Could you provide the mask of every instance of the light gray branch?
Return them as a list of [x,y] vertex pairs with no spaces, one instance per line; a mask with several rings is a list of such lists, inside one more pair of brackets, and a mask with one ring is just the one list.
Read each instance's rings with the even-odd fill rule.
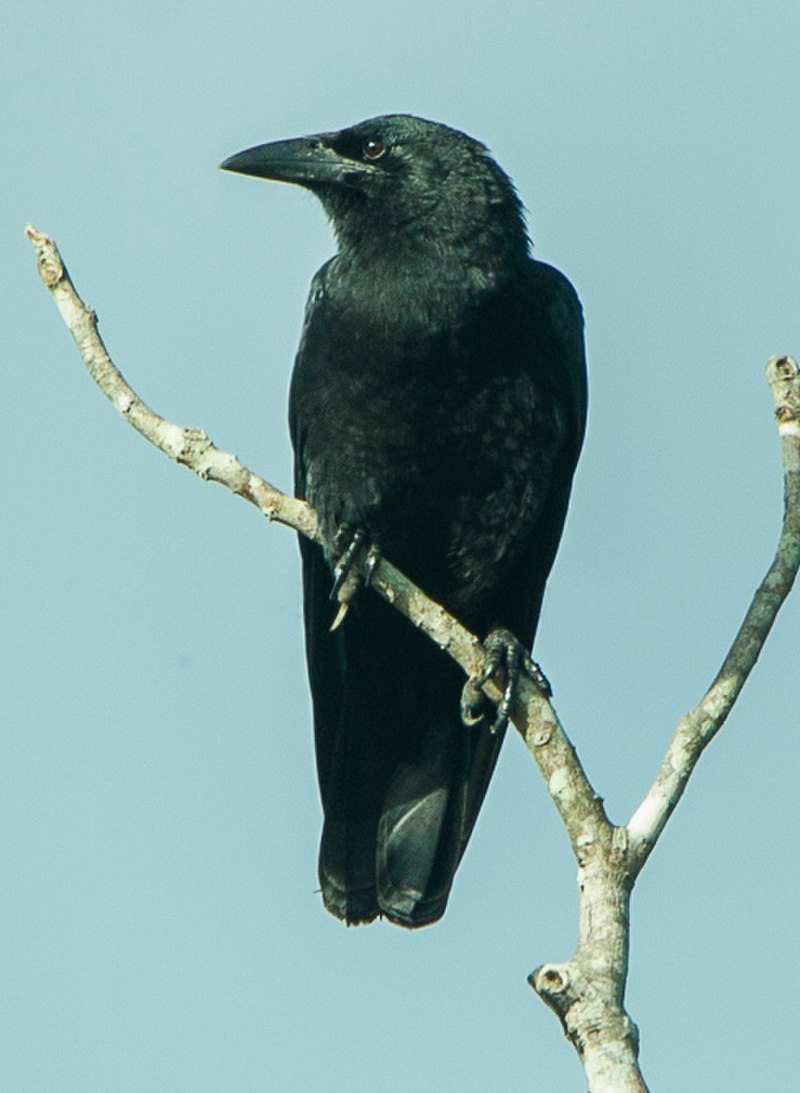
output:
[[[180,427],[164,419],[147,407],[115,367],[98,332],[96,314],[79,297],[53,240],[29,225],[25,230],[36,251],[40,276],[49,290],[92,378],[127,422],[172,459],[192,469],[199,477],[223,484],[258,507],[267,518],[291,527],[312,539],[317,539],[315,512],[303,501],[286,495],[243,465],[235,456],[217,449],[202,429]],[[525,677],[521,681],[522,700],[513,720],[544,773],[575,847],[581,838],[586,817],[603,817],[602,806],[592,790],[549,700]],[[483,666],[483,648],[479,640],[386,560],[381,558],[370,586],[447,652],[470,677],[478,674]],[[497,684],[490,680],[483,689],[495,703],[502,697]]]
[[[783,459],[785,494],[784,522],[776,557],[757,592],[721,670],[698,706],[680,721],[654,783],[626,827],[611,825],[549,700],[525,678],[513,720],[537,764],[564,823],[577,861],[580,905],[579,937],[575,955],[565,963],[543,965],[530,974],[529,982],[560,1019],[585,1068],[590,1093],[640,1093],[647,1090],[638,1067],[638,1031],[623,1007],[629,944],[629,899],[635,880],[683,792],[701,752],[722,725],[755,662],[800,566],[800,378],[794,360],[774,357],[766,368],[776,407]],[[53,297],[90,374],[123,417],[158,448],[202,477],[220,483],[258,507],[267,518],[286,525],[316,540],[316,516],[306,503],[282,493],[229,454],[218,450],[202,430],[180,427],[158,416],[141,401],[111,361],[98,332],[95,314],[77,295],[54,242],[31,226],[25,229],[37,253],[40,276]],[[484,662],[481,642],[383,558],[373,576],[372,587],[451,656],[469,676],[476,676]],[[497,685],[491,680],[483,688],[494,702],[501,698]]]
[[766,366],[767,377],[773,397],[782,455],[784,485],[784,511],[782,528],[775,556],[749,607],[731,648],[711,686],[696,707],[681,718],[653,785],[627,824],[631,861],[636,873],[641,869],[677,803],[702,752],[722,726],[756,662],[777,615],[795,580],[800,564],[800,382],[797,363],[789,357],[773,357]]

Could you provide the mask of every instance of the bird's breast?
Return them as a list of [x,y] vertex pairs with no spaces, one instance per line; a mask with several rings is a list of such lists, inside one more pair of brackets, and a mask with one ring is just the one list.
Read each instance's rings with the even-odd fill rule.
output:
[[535,349],[525,338],[520,302],[512,293],[496,293],[444,304],[434,291],[415,301],[393,290],[394,308],[385,307],[386,287],[379,283],[357,294],[330,290],[330,276],[321,279],[312,293],[292,383],[291,412],[299,482],[319,516],[322,533],[331,550],[339,527],[363,528],[390,559],[433,594],[447,600],[453,588],[491,586],[524,548],[546,497],[553,464],[561,446],[556,407],[536,380]]

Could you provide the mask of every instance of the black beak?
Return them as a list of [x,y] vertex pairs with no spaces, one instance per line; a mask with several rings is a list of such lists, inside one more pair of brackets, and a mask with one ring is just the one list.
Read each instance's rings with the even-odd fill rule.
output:
[[274,142],[247,149],[227,159],[220,165],[222,169],[268,179],[295,183],[313,189],[317,186],[335,183],[345,183],[369,171],[369,165],[342,156],[333,149],[328,141],[335,134],[314,136]]

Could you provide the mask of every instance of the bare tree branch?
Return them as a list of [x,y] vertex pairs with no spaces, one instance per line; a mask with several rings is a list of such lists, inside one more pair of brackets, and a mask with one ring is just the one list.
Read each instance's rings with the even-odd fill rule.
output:
[[[785,357],[771,359],[767,371],[776,407],[784,470],[784,523],[775,559],[757,592],[720,671],[702,701],[680,721],[654,783],[626,826],[611,825],[550,702],[529,680],[522,678],[520,701],[512,719],[535,760],[564,823],[577,861],[580,910],[578,948],[566,963],[543,965],[530,974],[529,982],[560,1019],[586,1070],[590,1093],[640,1093],[647,1090],[638,1066],[638,1031],[623,1007],[628,966],[630,893],[638,875],[681,796],[703,749],[720,729],[756,661],[775,618],[794,581],[800,564],[800,377],[795,361]],[[316,540],[317,518],[307,503],[282,493],[243,465],[237,458],[216,448],[202,429],[182,428],[153,413],[138,397],[113,364],[98,333],[95,313],[78,297],[53,241],[29,225],[26,231],[36,251],[41,278],[50,291],[92,377],[124,418],[162,451],[203,478],[218,482],[257,506],[265,516]],[[451,656],[469,676],[475,676],[484,664],[482,643],[383,558],[373,576],[372,587]],[[498,686],[490,680],[483,689],[494,702],[500,699]]]
[[[179,427],[156,414],[138,397],[111,360],[97,328],[97,314],[80,299],[53,240],[29,225],[25,230],[36,251],[40,276],[49,290],[92,378],[126,421],[165,454],[194,471],[199,477],[220,483],[258,507],[267,518],[290,527],[314,540],[317,536],[315,512],[303,501],[286,495],[243,465],[234,455],[218,450],[202,429]],[[591,788],[549,700],[525,677],[521,678],[521,705],[513,720],[540,765],[575,847],[583,830],[583,815],[605,819],[601,804]],[[478,674],[484,663],[484,650],[479,640],[386,560],[381,558],[370,586],[447,652],[470,677]],[[497,703],[502,693],[491,679],[483,689]]]
[[773,357],[765,368],[773,397],[781,447],[784,481],[784,513],[781,533],[774,560],[755,594],[730,650],[712,684],[697,706],[680,720],[654,783],[627,825],[631,858],[636,874],[641,869],[682,794],[700,755],[722,726],[756,662],[779,610],[792,587],[800,565],[800,382],[797,363],[789,357]]

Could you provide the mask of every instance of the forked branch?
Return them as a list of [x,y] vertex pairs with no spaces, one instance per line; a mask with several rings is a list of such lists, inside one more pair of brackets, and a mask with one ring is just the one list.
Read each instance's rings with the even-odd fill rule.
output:
[[[563,964],[544,964],[528,977],[534,988],[559,1017],[585,1067],[590,1093],[625,1093],[647,1089],[638,1067],[638,1032],[623,1007],[629,944],[629,899],[633,885],[682,794],[703,749],[721,727],[757,659],[776,616],[795,579],[800,562],[800,374],[792,358],[775,357],[766,368],[775,404],[784,471],[784,519],[776,556],[756,594],[721,669],[700,703],[680,720],[654,783],[626,826],[616,827],[609,822],[601,801],[592,788],[548,698],[523,676],[520,700],[512,718],[540,770],[566,828],[579,866],[580,918],[578,944],[574,956]],[[31,226],[25,229],[37,253],[40,276],[50,292],[93,379],[125,419],[159,449],[203,478],[221,483],[259,508],[268,519],[280,522],[313,539],[317,537],[315,513],[304,502],[282,493],[229,454],[218,450],[202,430],[177,426],[151,411],[135,393],[112,362],[99,335],[95,314],[77,295],[54,242]],[[448,653],[470,677],[477,675],[484,661],[480,641],[383,558],[373,576],[371,587]],[[501,695],[492,680],[483,687],[495,703]]]

